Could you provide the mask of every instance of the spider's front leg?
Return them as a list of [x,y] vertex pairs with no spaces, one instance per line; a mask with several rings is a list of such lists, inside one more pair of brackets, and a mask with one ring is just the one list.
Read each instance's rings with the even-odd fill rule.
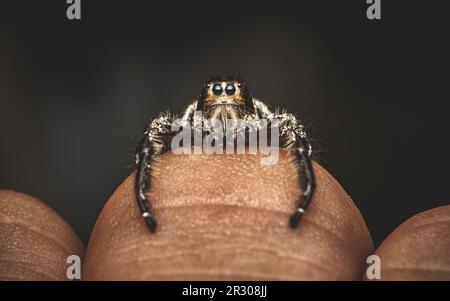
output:
[[151,170],[155,161],[156,157],[171,149],[170,148],[172,135],[171,128],[172,120],[167,116],[160,116],[152,121],[144,132],[144,136],[138,146],[135,155],[136,170],[135,185],[135,192],[139,209],[150,231],[153,232],[156,230],[157,224],[155,219],[152,213],[150,204],[147,198],[146,194],[151,188]]
[[293,114],[280,114],[273,117],[280,119],[280,136],[281,146],[289,150],[298,164],[299,172],[299,178],[300,184],[303,189],[303,194],[297,203],[296,208],[290,218],[289,223],[292,228],[296,228],[299,223],[301,218],[306,211],[315,191],[316,184],[312,164],[312,146],[306,135],[303,125],[298,122]]

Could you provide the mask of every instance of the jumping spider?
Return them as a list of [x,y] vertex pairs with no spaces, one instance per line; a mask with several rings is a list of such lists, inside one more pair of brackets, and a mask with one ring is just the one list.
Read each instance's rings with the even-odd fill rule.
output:
[[[188,106],[183,115],[182,120],[193,124],[195,111],[203,111],[203,119],[214,118],[223,120],[228,119],[234,120],[241,119],[279,119],[280,147],[287,149],[292,155],[298,167],[299,179],[300,184],[304,191],[297,204],[295,209],[290,218],[289,223],[292,228],[296,227],[307,208],[313,196],[315,189],[315,178],[312,167],[312,146],[306,135],[305,128],[296,118],[293,114],[273,112],[261,101],[251,96],[248,88],[241,78],[234,76],[214,78],[206,82],[198,99]],[[135,193],[140,211],[151,233],[156,230],[157,224],[151,210],[146,194],[151,189],[151,170],[156,158],[171,149],[171,140],[176,133],[170,130],[173,119],[167,114],[154,119],[147,127],[144,132],[144,136],[138,145],[135,156],[136,169],[135,184]]]

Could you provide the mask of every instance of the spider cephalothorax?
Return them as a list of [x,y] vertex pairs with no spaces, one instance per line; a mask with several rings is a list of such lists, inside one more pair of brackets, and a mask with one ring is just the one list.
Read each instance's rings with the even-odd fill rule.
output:
[[[233,125],[239,131],[241,127],[245,127],[246,123],[238,123],[237,120],[277,120],[279,124],[280,147],[288,150],[298,164],[299,182],[303,189],[303,194],[299,199],[290,220],[290,227],[296,227],[307,208],[315,191],[315,179],[311,163],[312,149],[303,126],[293,114],[273,112],[261,101],[252,97],[246,84],[241,78],[234,76],[218,77],[208,80],[203,87],[199,98],[189,105],[183,114],[182,121],[186,123],[196,123],[195,112],[202,111],[202,123],[208,120],[222,122],[222,127],[226,128],[227,121],[231,119]],[[178,133],[171,131],[173,120],[169,115],[165,114],[153,120],[144,131],[144,135],[137,149],[135,159],[137,168],[135,186],[136,198],[142,215],[150,231],[154,232],[156,228],[156,221],[151,210],[146,194],[151,189],[151,169],[157,156],[171,149],[171,140]],[[190,127],[194,132],[196,127]]]
[[226,127],[226,120],[245,119],[247,115],[254,114],[254,105],[248,89],[242,79],[236,76],[231,76],[227,77],[216,77],[209,80],[205,83],[200,96],[198,100],[196,110],[203,112],[203,118],[221,121],[223,126]]

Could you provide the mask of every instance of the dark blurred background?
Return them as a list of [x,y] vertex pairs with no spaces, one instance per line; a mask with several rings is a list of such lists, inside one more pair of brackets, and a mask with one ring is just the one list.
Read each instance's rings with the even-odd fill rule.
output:
[[336,1],[303,1],[271,3],[222,1],[218,2],[132,1],[82,1],[82,21],[66,20],[66,0],[50,1],[3,1],[0,6],[0,187],[17,190],[37,197],[61,214],[87,242],[90,232],[103,205],[116,188],[131,172],[133,151],[147,122],[162,110],[180,111],[199,94],[202,83],[211,75],[239,73],[246,79],[254,95],[275,106],[285,107],[303,117],[320,146],[322,163],[340,182],[359,207],[377,244],[397,226],[415,213],[450,203],[449,162],[448,73],[446,44],[449,38],[448,10],[425,1],[382,1],[382,21],[369,21],[366,17],[366,0]]

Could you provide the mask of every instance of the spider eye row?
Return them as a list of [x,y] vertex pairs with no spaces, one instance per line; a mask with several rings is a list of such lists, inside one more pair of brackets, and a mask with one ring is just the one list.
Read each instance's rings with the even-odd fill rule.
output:
[[[220,95],[223,93],[223,89],[221,84],[219,83],[217,83],[213,85],[212,91],[214,95]],[[234,85],[229,83],[225,87],[225,93],[230,96],[235,94],[236,93],[236,89]]]

